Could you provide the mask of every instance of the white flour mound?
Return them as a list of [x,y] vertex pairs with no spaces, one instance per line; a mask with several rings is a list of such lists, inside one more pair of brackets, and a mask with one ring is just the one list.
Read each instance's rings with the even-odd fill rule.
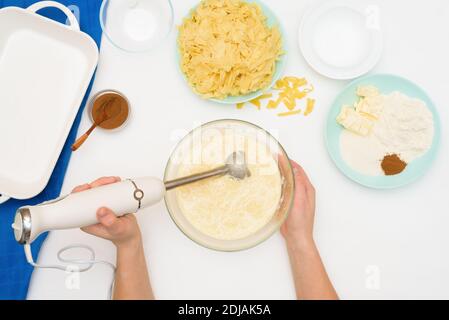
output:
[[340,138],[340,149],[343,160],[351,167],[355,170],[365,175],[376,176],[384,174],[381,168],[381,162],[385,155],[390,154],[396,154],[400,156],[402,160],[408,163],[425,154],[431,147],[434,135],[434,128],[433,115],[427,107],[425,103],[419,99],[411,98],[399,92],[395,92],[385,96],[383,111],[379,119],[375,124],[372,132],[369,136],[365,137],[355,134],[347,130],[343,131]]

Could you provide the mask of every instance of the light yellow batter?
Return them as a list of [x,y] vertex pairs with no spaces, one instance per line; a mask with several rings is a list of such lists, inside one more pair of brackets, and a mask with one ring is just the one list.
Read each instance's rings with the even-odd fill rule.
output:
[[179,177],[212,169],[224,164],[228,156],[235,151],[245,151],[251,176],[242,180],[238,180],[229,176],[215,177],[177,189],[177,198],[180,209],[191,224],[201,232],[216,239],[227,240],[234,240],[244,238],[258,231],[270,221],[277,210],[281,197],[281,189],[282,181],[277,162],[268,150],[266,146],[250,138],[238,137],[241,146],[223,146],[223,139],[219,136],[210,138],[199,146],[191,148],[191,154],[185,158],[190,159],[193,154],[201,155],[202,161],[187,161],[179,166]]

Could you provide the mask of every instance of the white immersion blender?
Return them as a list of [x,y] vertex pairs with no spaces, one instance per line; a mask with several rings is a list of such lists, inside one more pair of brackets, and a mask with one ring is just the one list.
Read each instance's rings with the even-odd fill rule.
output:
[[[137,212],[141,209],[154,205],[163,199],[167,191],[190,183],[216,176],[229,175],[237,179],[243,179],[250,176],[246,161],[245,152],[235,152],[226,159],[226,164],[213,170],[178,179],[172,181],[164,182],[156,178],[148,177],[126,180],[116,183],[87,190],[82,192],[70,194],[36,206],[26,206],[18,209],[12,226],[16,240],[24,246],[27,261],[35,267],[54,268],[66,270],[63,266],[43,266],[35,264],[32,255],[30,245],[39,235],[47,231],[80,228],[98,223],[96,215],[97,210],[102,207],[108,207],[119,216]],[[72,246],[63,249],[58,253],[58,257],[61,261],[89,265],[77,271],[85,271],[91,268],[93,264],[98,262],[109,264],[103,261],[94,261],[95,256],[93,250],[86,246],[77,246],[91,251],[91,260],[69,260],[61,258],[62,252],[76,246]]]

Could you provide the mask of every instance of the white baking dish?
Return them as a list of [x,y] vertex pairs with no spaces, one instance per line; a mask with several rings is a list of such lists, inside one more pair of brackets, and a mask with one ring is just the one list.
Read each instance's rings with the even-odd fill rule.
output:
[[[98,49],[95,42],[86,34],[80,31],[78,22],[70,10],[59,3],[51,1],[40,1],[26,9],[11,7],[0,9],[0,195],[0,203],[6,201],[9,197],[17,199],[29,199],[40,193],[46,186],[68,135],[98,62]],[[57,7],[67,15],[70,25],[64,25],[35,13],[45,7]]]

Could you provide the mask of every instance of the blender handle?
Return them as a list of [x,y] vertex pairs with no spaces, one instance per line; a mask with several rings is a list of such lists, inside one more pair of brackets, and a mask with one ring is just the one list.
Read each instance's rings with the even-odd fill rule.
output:
[[98,223],[96,214],[98,209],[105,206],[114,211],[117,216],[122,216],[130,213],[134,213],[141,209],[155,204],[162,200],[165,195],[166,190],[163,182],[156,178],[140,178],[132,180],[126,180],[112,184],[102,186],[77,193],[70,194],[64,197],[36,206],[28,207],[24,207],[18,210],[18,213],[28,212],[30,216],[31,224],[30,236],[27,242],[30,243],[38,236],[45,231],[78,228],[84,227]]

